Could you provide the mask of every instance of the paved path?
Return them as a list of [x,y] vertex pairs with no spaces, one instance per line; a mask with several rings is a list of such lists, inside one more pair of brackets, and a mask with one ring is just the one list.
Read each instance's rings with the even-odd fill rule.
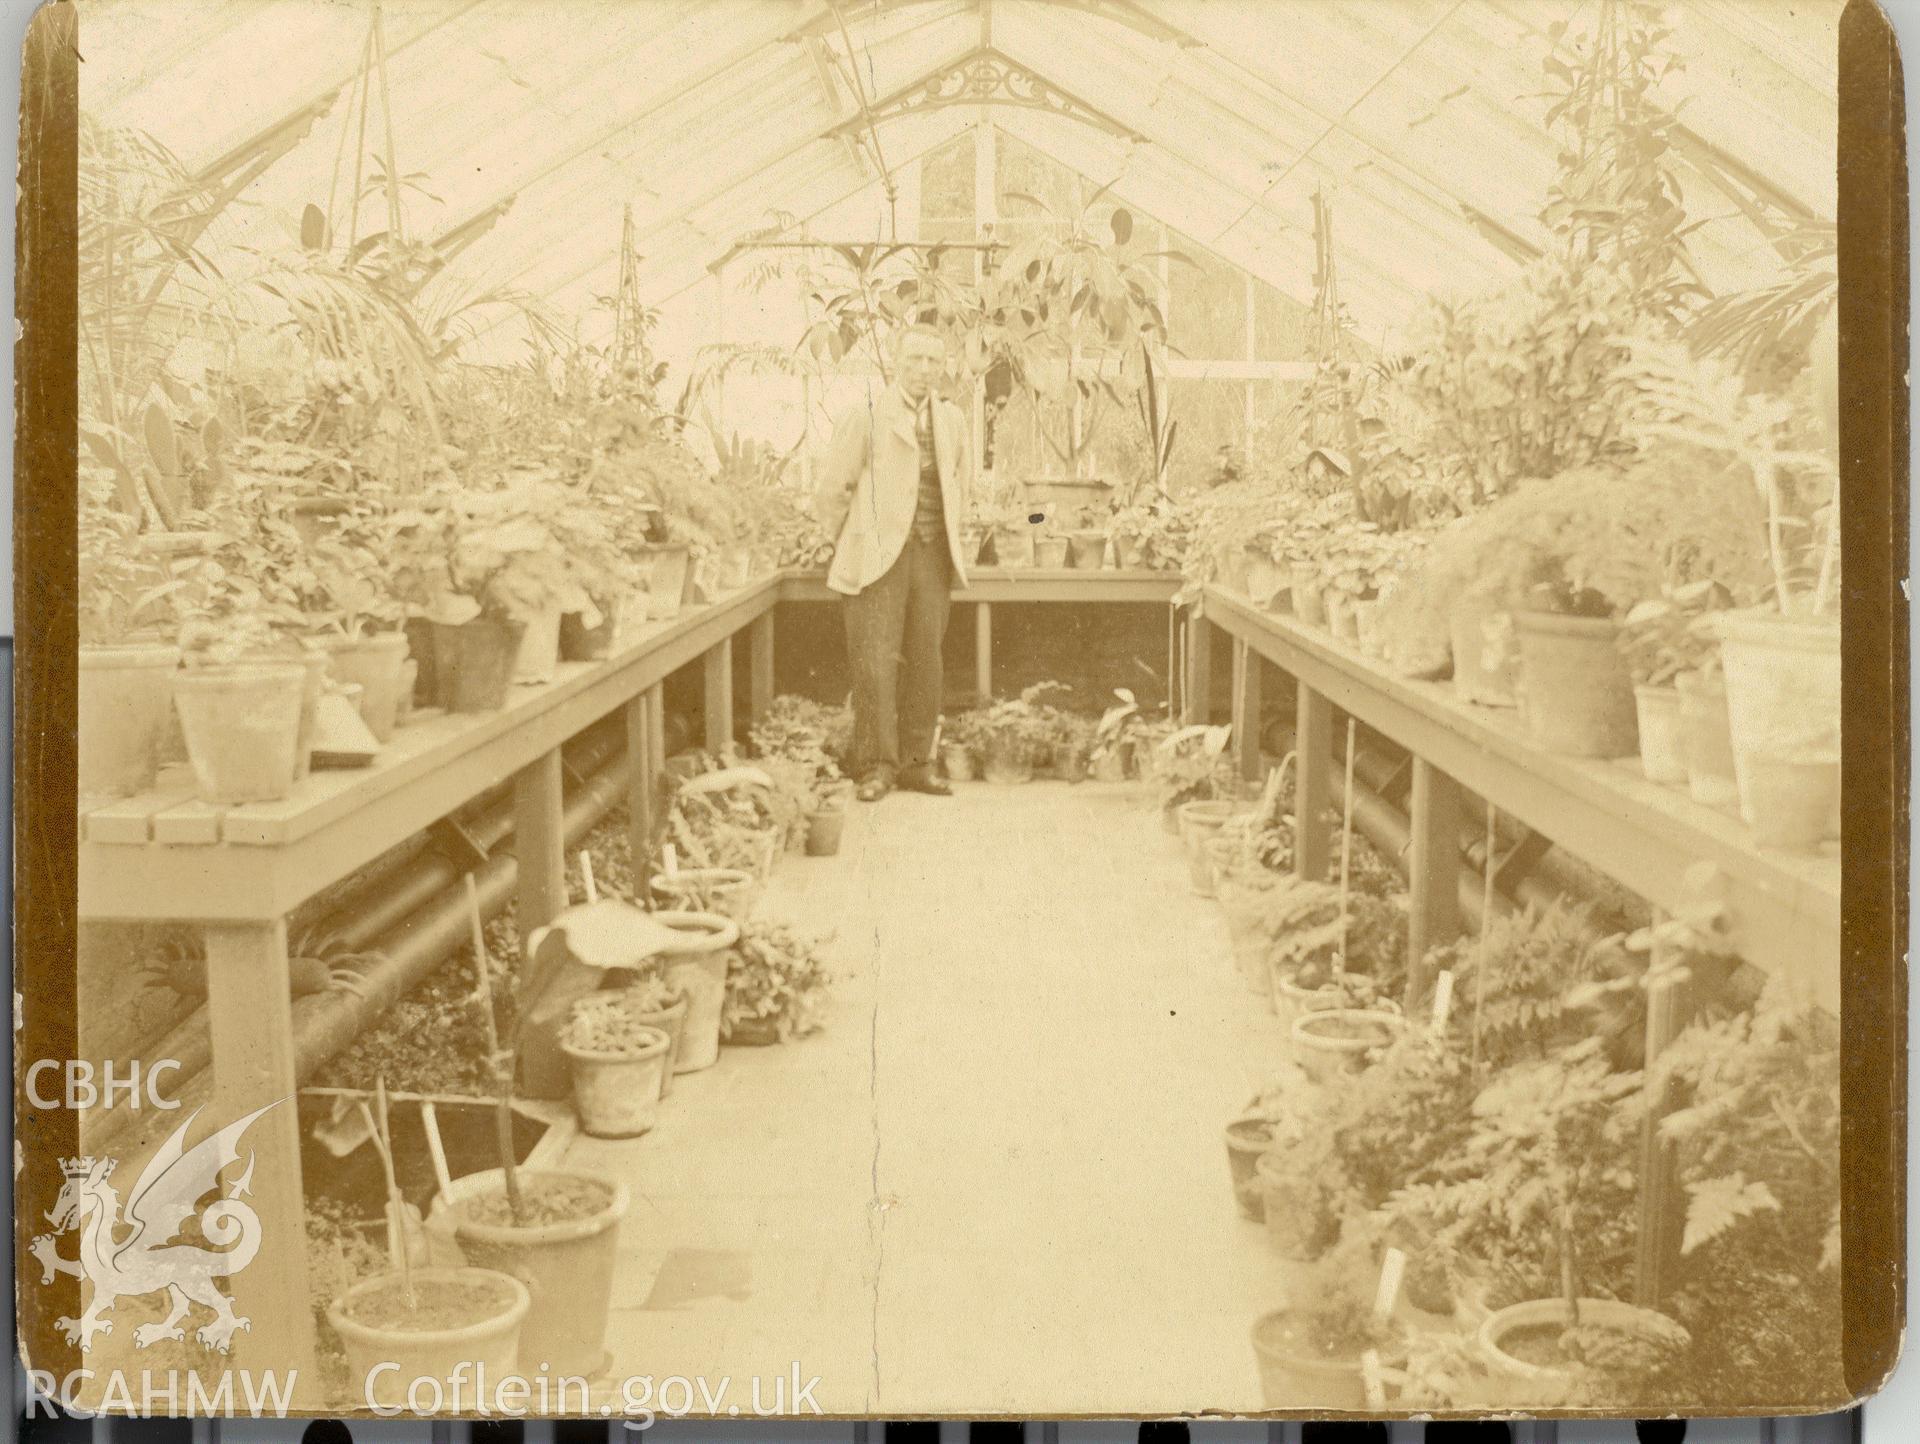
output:
[[786,1048],[727,1048],[715,1069],[679,1078],[658,1129],[634,1143],[575,1142],[569,1161],[620,1173],[633,1187],[611,1333],[616,1372],[732,1378],[728,1406],[751,1409],[750,1380],[820,1376],[814,1396],[827,1412],[1142,1413],[1261,1407],[1246,1328],[1282,1286],[1259,1229],[1233,1211],[1219,1130],[1282,1048],[1276,1022],[1237,979],[1215,905],[1190,894],[1177,845],[1138,786],[1039,783],[1016,788],[962,784],[953,800],[897,795],[853,814],[840,858],[784,860],[761,913],[835,936],[830,952],[842,970],[827,1031]]

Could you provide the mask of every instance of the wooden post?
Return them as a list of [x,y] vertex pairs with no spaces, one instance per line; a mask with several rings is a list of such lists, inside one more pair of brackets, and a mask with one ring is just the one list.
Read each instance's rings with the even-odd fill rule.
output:
[[774,694],[774,612],[770,610],[754,620],[750,628],[750,719],[755,722],[764,717],[771,705]]
[[629,775],[627,793],[631,865],[635,901],[646,899],[653,847],[654,806],[658,775],[654,769],[650,693],[641,693],[626,703],[625,716]]
[[521,770],[515,778],[515,825],[514,848],[518,866],[517,927],[524,938],[536,928],[549,924],[567,904],[564,867],[563,779],[560,750],[555,748]]
[[[238,1316],[250,1320],[250,1327],[233,1335],[234,1367],[276,1371],[283,1379],[297,1369],[299,1383],[317,1379],[306,1249],[306,1203],[303,1188],[285,922],[279,921],[209,925],[205,930],[207,1006],[213,1064],[214,1104],[187,1140],[196,1143],[254,1111],[276,1103],[238,1141],[241,1163],[229,1170],[229,1181],[237,1179],[251,1154],[252,1184],[246,1200],[259,1217],[261,1245],[254,1261],[231,1276],[227,1286]],[[116,1180],[124,1189],[135,1180]]]
[[1210,625],[1197,606],[1189,609],[1186,623],[1187,661],[1186,722],[1190,725],[1208,723],[1211,718],[1211,640]]
[[731,637],[725,637],[709,649],[704,658],[704,711],[705,747],[710,753],[721,754],[731,749],[733,739],[732,690],[732,652]]
[[664,712],[664,684],[657,683],[646,692],[648,739],[651,751],[649,774],[657,781],[664,774],[666,755],[666,732]]
[[1233,655],[1234,677],[1234,706],[1233,723],[1241,778],[1256,782],[1263,777],[1260,734],[1262,669],[1264,660],[1244,639],[1235,638]]
[[991,604],[983,601],[975,604],[975,668],[976,688],[982,705],[992,700],[992,623]]
[[1463,816],[1460,791],[1454,780],[1417,755],[1413,760],[1410,806],[1408,977],[1404,1004],[1409,1007],[1424,993],[1427,982],[1425,963],[1428,951],[1459,936],[1463,926],[1459,895],[1461,863],[1459,842]]
[[1331,704],[1303,680],[1297,683],[1296,754],[1295,874],[1303,880],[1326,881],[1330,854],[1330,838],[1326,815],[1330,790],[1329,768],[1331,764]]
[[[1659,1125],[1669,1106],[1666,1091],[1649,1080],[1646,1117],[1643,1125],[1634,1300],[1644,1308],[1658,1308],[1678,1252],[1682,1214],[1672,1147],[1659,1136]],[[1664,947],[1656,943],[1650,966],[1644,1063],[1650,1079],[1655,1062],[1686,1026],[1691,1004],[1688,973],[1666,964]],[[1657,910],[1653,918],[1657,924],[1662,916]]]

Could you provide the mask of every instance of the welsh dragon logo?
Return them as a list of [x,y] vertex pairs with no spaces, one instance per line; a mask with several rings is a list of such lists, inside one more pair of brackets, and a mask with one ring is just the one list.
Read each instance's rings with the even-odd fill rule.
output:
[[[200,1110],[195,1109],[159,1149],[134,1186],[124,1211],[111,1179],[114,1159],[83,1157],[61,1160],[65,1182],[52,1210],[45,1215],[56,1231],[35,1237],[30,1249],[43,1265],[43,1285],[63,1272],[91,1285],[91,1298],[80,1318],[62,1317],[56,1321],[68,1341],[89,1348],[96,1334],[111,1333],[112,1321],[106,1316],[120,1299],[167,1291],[170,1311],[163,1321],[139,1326],[133,1333],[137,1347],[185,1338],[181,1323],[195,1302],[213,1310],[215,1318],[195,1332],[199,1343],[226,1354],[235,1330],[250,1329],[250,1319],[238,1315],[215,1281],[243,1270],[258,1253],[261,1229],[257,1213],[242,1198],[250,1193],[254,1159],[249,1150],[244,1171],[200,1212],[199,1200],[219,1186],[221,1172],[239,1160],[238,1140],[273,1103],[224,1128],[188,1150],[183,1141]],[[80,1235],[77,1259],[59,1257],[54,1236],[77,1229]],[[176,1240],[185,1221],[198,1212],[201,1233],[212,1247]]]

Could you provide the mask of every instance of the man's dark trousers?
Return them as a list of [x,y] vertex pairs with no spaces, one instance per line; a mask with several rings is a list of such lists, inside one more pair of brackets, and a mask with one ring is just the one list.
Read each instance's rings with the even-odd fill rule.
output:
[[916,530],[910,531],[901,555],[878,580],[843,602],[853,686],[854,731],[853,760],[856,777],[883,768],[894,774],[932,763],[933,736],[941,708],[943,669],[942,646],[951,607],[952,568],[945,537],[929,541]]

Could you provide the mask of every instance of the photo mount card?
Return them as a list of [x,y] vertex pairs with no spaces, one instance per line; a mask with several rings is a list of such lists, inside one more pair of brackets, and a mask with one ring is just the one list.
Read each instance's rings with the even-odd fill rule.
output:
[[1843,1409],[1889,1377],[1904,1328],[1908,794],[1907,173],[1899,56],[1874,5],[1146,0],[261,1],[98,0],[40,10],[23,53],[16,369],[15,1325],[36,1398],[113,1415],[785,1419],[1789,1415]]

